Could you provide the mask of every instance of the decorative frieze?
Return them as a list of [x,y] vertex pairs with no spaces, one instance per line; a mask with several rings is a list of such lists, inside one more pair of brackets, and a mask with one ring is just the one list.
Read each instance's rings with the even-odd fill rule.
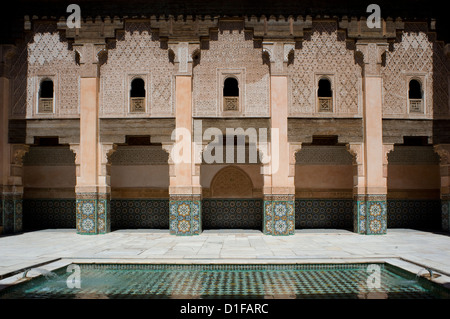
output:
[[54,147],[36,146],[34,147],[30,147],[30,151],[24,156],[23,165],[26,166],[75,166],[75,156],[73,152],[67,147]]
[[117,151],[111,155],[110,160],[112,165],[128,166],[131,165],[168,165],[168,160],[169,154],[163,150],[161,146],[118,146]]
[[303,145],[301,151],[296,153],[296,164],[305,165],[352,165],[353,158],[351,154],[347,150],[344,146],[325,146],[315,145],[313,146]]

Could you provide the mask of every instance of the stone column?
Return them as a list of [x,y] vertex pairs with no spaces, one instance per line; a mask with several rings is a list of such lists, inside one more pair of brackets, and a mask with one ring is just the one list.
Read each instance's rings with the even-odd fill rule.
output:
[[292,175],[292,152],[295,152],[288,142],[288,84],[287,69],[288,55],[293,48],[293,44],[276,43],[274,44],[265,44],[264,49],[270,54],[271,68],[270,89],[271,97],[270,104],[271,130],[269,148],[269,154],[270,162],[263,167],[264,173],[264,186],[263,190],[264,202],[264,219],[263,230],[264,234],[277,236],[282,235],[293,235],[295,232],[295,187],[294,183],[295,167]]
[[109,207],[110,195],[108,160],[108,155],[115,149],[113,144],[104,144],[100,143],[99,135],[100,131],[98,106],[99,90],[98,59],[97,52],[99,52],[105,47],[101,45],[88,44],[76,44],[75,49],[82,53],[80,62],[81,72],[81,78],[80,133],[80,145],[71,145],[71,149],[76,152],[77,170],[76,199],[76,225],[78,234],[104,234],[110,231],[110,211]]
[[14,51],[14,47],[2,45],[0,47],[0,125],[1,129],[0,146],[0,233],[10,234],[22,231],[22,204],[23,192],[22,169],[22,161],[23,157],[30,147],[22,144],[8,144],[8,138],[10,95],[9,67],[10,58]]
[[170,148],[169,164],[170,166],[170,184],[169,189],[170,199],[169,203],[170,219],[170,234],[183,236],[198,235],[202,232],[201,223],[201,195],[200,174],[198,169],[196,169],[195,152],[196,147],[193,138],[192,99],[192,59],[190,53],[194,49],[186,43],[169,44],[175,54],[176,67],[178,71],[175,78],[175,100],[176,132],[172,137],[175,143]]
[[[364,55],[363,78],[363,125],[364,143],[360,145],[361,149],[357,151],[359,159],[357,163],[363,170],[363,172],[358,172],[357,178],[357,189],[354,197],[355,203],[354,223],[355,227],[354,231],[361,234],[385,234],[387,229],[387,204],[386,200],[387,188],[387,179],[384,172],[385,164],[385,155],[386,149],[383,144],[382,125],[382,92],[381,59],[382,55],[388,48],[387,43],[383,42],[361,42],[357,41],[357,49]],[[364,182],[361,181],[363,176]]]
[[450,144],[443,144],[434,146],[435,151],[439,154],[440,158],[440,169],[441,185],[440,189],[441,205],[442,208],[441,211],[442,229],[445,231],[450,232]]

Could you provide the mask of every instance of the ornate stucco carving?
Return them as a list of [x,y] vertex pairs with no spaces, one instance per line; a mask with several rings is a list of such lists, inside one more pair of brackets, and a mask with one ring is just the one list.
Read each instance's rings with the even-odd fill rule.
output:
[[300,49],[296,47],[293,61],[288,68],[288,72],[290,80],[290,107],[289,112],[291,116],[317,116],[316,106],[317,84],[315,80],[317,74],[330,74],[334,76],[335,80],[333,89],[334,91],[336,109],[333,115],[358,115],[361,102],[359,97],[361,94],[361,67],[355,63],[354,51],[348,49],[345,35],[337,30],[337,23],[333,22],[313,22],[312,31],[306,34]]
[[[32,36],[28,40],[26,51],[21,51],[25,49],[22,45],[18,53],[16,70],[18,73],[14,86],[14,101],[13,114],[22,112],[20,105],[24,99],[24,93],[26,96],[26,113],[27,117],[62,117],[77,116],[79,113],[79,95],[80,97],[79,67],[75,62],[75,52],[69,49],[69,43],[56,28],[56,24],[35,23]],[[40,80],[47,77],[53,80],[54,86],[55,109],[53,114],[36,114],[37,105]],[[24,75],[23,67],[27,68],[27,89],[25,93],[22,88],[23,80],[19,77]],[[27,66],[20,65],[27,60]]]
[[108,117],[127,116],[129,112],[128,98],[130,88],[129,77],[135,75],[141,75],[149,79],[145,86],[149,88],[146,93],[146,113],[138,116],[174,116],[174,83],[173,79],[174,65],[169,61],[167,49],[162,49],[158,36],[151,28],[149,22],[131,22],[125,24],[123,35],[119,36],[114,47],[108,50],[108,62],[101,67],[100,76],[101,85],[100,102],[100,117]]
[[408,93],[408,76],[419,76],[424,83],[422,89],[425,96],[425,116],[430,117],[434,115],[444,115],[449,114],[449,100],[448,85],[450,70],[449,62],[445,55],[444,44],[435,40],[433,35],[427,32],[426,24],[406,23],[404,31],[398,35],[396,42],[393,45],[393,49],[386,53],[386,58],[385,65],[382,69],[383,85],[383,116],[408,117],[407,103]]
[[243,79],[245,83],[239,83],[239,87],[245,89],[245,96],[242,97],[244,111],[241,115],[248,116],[269,116],[269,82],[270,78],[268,66],[262,64],[262,48],[254,48],[254,41],[251,35],[243,30],[242,26],[238,26],[231,23],[225,24],[221,24],[216,38],[213,34],[209,43],[209,49],[201,49],[201,62],[194,68],[193,75],[193,90],[194,116],[221,116],[220,105],[221,92],[223,83],[218,83],[221,78],[218,74],[220,70],[240,70],[244,69]]
[[252,197],[253,190],[253,186],[252,182],[250,178],[242,169],[232,166],[228,166],[220,171],[216,174],[211,183],[211,196],[218,198],[224,198],[231,197],[236,198],[236,196],[243,198]]

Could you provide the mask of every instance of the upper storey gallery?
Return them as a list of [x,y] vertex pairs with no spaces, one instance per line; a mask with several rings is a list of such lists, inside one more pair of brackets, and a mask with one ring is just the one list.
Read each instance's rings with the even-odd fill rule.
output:
[[382,79],[383,118],[416,119],[449,118],[449,84],[450,66],[444,43],[437,40],[432,22],[383,21],[381,30],[375,32],[367,28],[362,20],[342,18],[338,19],[313,19],[309,17],[220,19],[208,17],[194,18],[153,17],[144,19],[99,18],[83,22],[80,29],[70,29],[59,20],[26,19],[24,35],[12,50],[9,73],[11,91],[10,118],[26,119],[78,118],[80,111],[80,78],[85,76],[86,67],[95,68],[94,75],[100,80],[99,113],[100,118],[151,117],[175,117],[175,76],[180,75],[192,76],[193,117],[270,117],[270,76],[283,75],[288,77],[289,117],[360,118],[363,112],[364,55],[357,47],[360,42],[383,41],[386,45],[386,51],[382,53],[379,73]]

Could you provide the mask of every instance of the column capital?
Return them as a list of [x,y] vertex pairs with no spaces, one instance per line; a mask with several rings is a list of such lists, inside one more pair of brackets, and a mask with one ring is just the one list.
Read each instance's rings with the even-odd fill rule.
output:
[[450,144],[437,144],[439,145],[434,145],[434,151],[439,155],[441,162],[441,164],[449,164],[450,162]]
[[102,57],[107,57],[107,52],[106,43],[77,43],[73,45],[73,49],[79,56],[79,60],[81,75],[81,77],[88,78],[92,78],[99,77],[99,66],[106,61],[102,61]]
[[196,43],[184,42],[168,42],[169,54],[169,60],[175,65],[176,75],[192,75],[193,67],[199,63],[201,58],[200,42]]
[[381,71],[382,55],[389,49],[389,44],[385,41],[356,41],[356,50],[361,53],[362,53],[363,57],[364,67],[364,76],[381,76]]
[[281,75],[287,76],[287,66],[291,61],[292,58],[295,51],[295,42],[263,42],[263,52],[268,55],[268,61],[270,64],[270,71],[271,75],[276,75],[283,76]]
[[12,57],[16,54],[16,46],[8,44],[4,44],[0,45],[0,77],[4,77],[9,78],[9,71]]

